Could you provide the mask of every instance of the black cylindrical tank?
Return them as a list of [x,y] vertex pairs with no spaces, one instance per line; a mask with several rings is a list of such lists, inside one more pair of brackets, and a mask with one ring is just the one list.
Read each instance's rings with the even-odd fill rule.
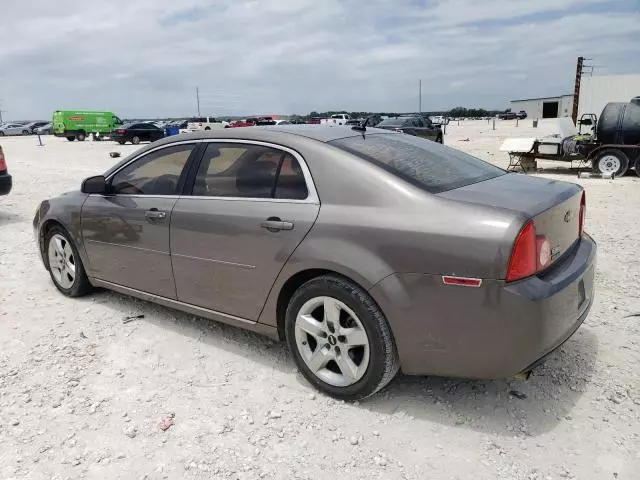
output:
[[604,144],[623,144],[627,145],[640,144],[640,105],[633,103],[608,103],[604,108],[601,114],[598,122],[597,131],[598,141]]

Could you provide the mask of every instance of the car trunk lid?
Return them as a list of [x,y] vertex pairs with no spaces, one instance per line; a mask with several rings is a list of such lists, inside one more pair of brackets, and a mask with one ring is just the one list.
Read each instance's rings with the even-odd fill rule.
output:
[[437,194],[440,197],[452,200],[484,205],[516,212],[524,216],[526,221],[533,220],[536,235],[548,237],[551,249],[551,261],[547,267],[561,257],[578,239],[580,227],[580,213],[583,190],[579,185],[561,181],[518,174],[508,174]]

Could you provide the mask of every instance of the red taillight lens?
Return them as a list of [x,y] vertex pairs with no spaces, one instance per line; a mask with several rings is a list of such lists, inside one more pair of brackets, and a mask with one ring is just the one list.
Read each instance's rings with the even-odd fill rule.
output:
[[118,129],[117,132],[117,133],[122,135],[126,133],[126,130],[122,129]]
[[510,282],[518,280],[534,274],[537,268],[536,249],[536,237],[534,223],[530,220],[521,230],[518,235],[514,244],[506,275],[506,281]]
[[584,226],[586,210],[586,195],[584,191],[581,198],[580,208],[579,211],[579,238],[581,238],[584,231]]
[[4,171],[7,170],[6,162],[2,148],[0,146],[0,171]]

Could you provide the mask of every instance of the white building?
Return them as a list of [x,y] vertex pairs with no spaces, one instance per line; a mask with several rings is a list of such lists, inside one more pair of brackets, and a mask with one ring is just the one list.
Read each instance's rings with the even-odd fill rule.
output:
[[582,113],[595,113],[598,117],[606,104],[610,102],[629,102],[633,97],[640,96],[640,75],[634,75],[588,76],[582,76],[581,85],[579,100],[578,119]]
[[573,105],[573,94],[568,94],[555,97],[549,97],[513,100],[510,103],[511,111],[516,113],[523,110],[527,113],[527,117],[532,119],[547,118],[554,118],[571,116]]

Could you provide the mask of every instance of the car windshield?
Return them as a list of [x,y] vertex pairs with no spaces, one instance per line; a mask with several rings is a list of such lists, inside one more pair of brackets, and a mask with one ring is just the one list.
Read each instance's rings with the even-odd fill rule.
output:
[[504,175],[505,171],[461,151],[427,140],[404,134],[370,134],[372,135],[357,136],[334,140],[329,143],[372,163],[422,189],[432,193],[439,193]]
[[407,118],[394,117],[396,118],[390,118],[383,120],[379,123],[378,122],[377,126],[402,126]]

